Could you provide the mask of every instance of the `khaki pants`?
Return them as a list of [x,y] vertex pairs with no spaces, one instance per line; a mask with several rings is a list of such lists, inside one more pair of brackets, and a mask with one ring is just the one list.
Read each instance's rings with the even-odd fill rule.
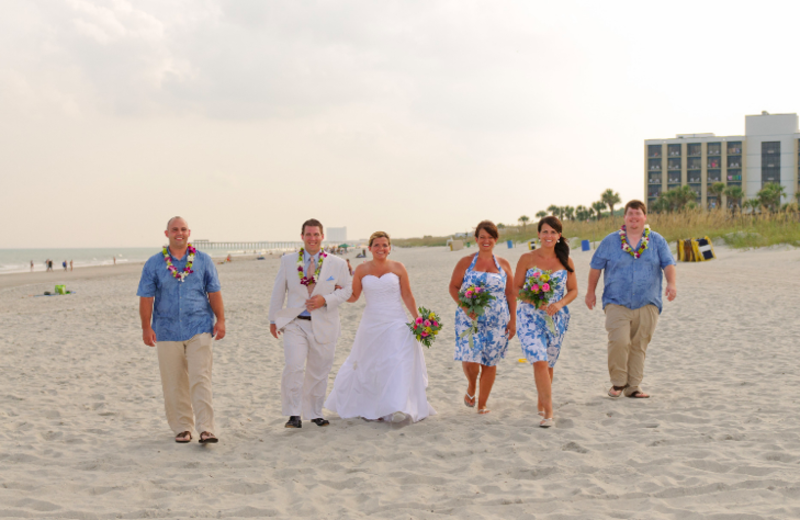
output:
[[334,360],[335,342],[323,344],[317,342],[312,329],[311,321],[296,319],[284,328],[284,342],[285,365],[281,379],[282,413],[287,416],[300,416],[308,420],[323,417],[322,412],[328,381],[328,377]]
[[620,305],[609,304],[605,307],[606,321],[606,329],[608,333],[608,366],[611,382],[615,386],[620,387],[628,385],[624,392],[626,396],[638,391],[642,391],[640,387],[642,381],[647,347],[655,330],[659,315],[657,307],[653,305],[647,305],[638,309],[632,310]]
[[197,432],[216,432],[212,404],[212,349],[213,337],[208,333],[195,335],[187,341],[167,342],[157,342],[158,357],[167,419],[170,427],[176,435],[182,432],[194,430],[196,416]]

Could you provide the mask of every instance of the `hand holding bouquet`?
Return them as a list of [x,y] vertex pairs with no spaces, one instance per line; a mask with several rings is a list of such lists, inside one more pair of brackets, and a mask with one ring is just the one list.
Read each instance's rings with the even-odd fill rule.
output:
[[[538,309],[544,310],[555,291],[555,287],[550,284],[552,271],[545,271],[535,268],[532,274],[526,279],[524,284],[518,295],[519,300],[524,301],[533,305]],[[555,335],[556,333],[554,321],[548,313],[545,313],[545,321],[551,333]]]
[[484,315],[485,309],[491,301],[497,299],[486,288],[483,284],[472,284],[462,289],[459,293],[459,301],[463,310],[472,318],[472,326],[466,330],[461,335],[462,338],[469,337],[469,344],[470,348],[474,348],[474,334],[478,332],[478,317]]
[[418,310],[420,314],[413,322],[407,323],[407,325],[415,336],[418,341],[429,348],[431,346],[442,327],[441,319],[435,312],[423,307],[419,307]]

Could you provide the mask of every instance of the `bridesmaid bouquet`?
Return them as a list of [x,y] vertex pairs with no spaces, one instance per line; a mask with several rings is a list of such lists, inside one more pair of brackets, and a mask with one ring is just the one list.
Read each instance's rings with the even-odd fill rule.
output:
[[[547,306],[555,291],[555,287],[550,284],[552,271],[534,268],[533,273],[526,279],[524,284],[518,295],[518,299],[531,304],[538,309],[542,309]],[[554,335],[556,334],[555,324],[551,316],[545,314],[544,318],[550,332]]]
[[419,315],[414,322],[407,323],[407,325],[415,336],[417,341],[429,348],[435,340],[439,332],[442,328],[442,324],[440,318],[435,312],[423,307],[418,307]]
[[474,284],[462,289],[459,293],[459,301],[462,307],[468,315],[473,313],[477,316],[472,321],[472,326],[466,330],[461,334],[460,338],[469,337],[469,347],[474,349],[474,334],[478,332],[478,317],[484,315],[485,309],[491,301],[497,299],[486,288],[483,284]]

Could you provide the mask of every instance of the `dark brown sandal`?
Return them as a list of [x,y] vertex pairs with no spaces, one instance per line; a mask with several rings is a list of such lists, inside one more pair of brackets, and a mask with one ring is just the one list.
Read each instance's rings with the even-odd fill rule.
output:
[[[187,443],[191,442],[192,438],[191,433],[190,431],[185,431],[175,436],[175,442],[178,443]],[[188,440],[184,438],[188,436]],[[179,439],[183,439],[184,440],[179,440]]]
[[[214,436],[214,434],[210,432],[205,431],[200,434],[200,436],[199,443],[203,444],[208,443],[217,443],[218,439]],[[204,439],[204,435],[206,436]]]

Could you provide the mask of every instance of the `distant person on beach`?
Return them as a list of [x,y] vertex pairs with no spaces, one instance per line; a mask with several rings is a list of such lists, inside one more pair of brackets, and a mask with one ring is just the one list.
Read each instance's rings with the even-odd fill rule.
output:
[[62,268],[63,266],[64,271],[67,271],[67,262],[65,259],[62,263]]
[[[456,345],[454,359],[462,362],[462,368],[469,382],[464,400],[466,406],[475,408],[477,395],[478,414],[490,413],[487,402],[495,380],[497,365],[505,356],[509,342],[516,333],[516,298],[513,272],[508,261],[492,254],[500,233],[495,224],[488,220],[478,223],[474,234],[480,250],[476,253],[462,258],[456,265],[453,271],[449,288],[450,295],[458,306],[455,319]],[[489,292],[494,298],[485,309],[485,314],[481,316],[469,315],[461,305],[458,294],[471,285],[479,285]],[[478,330],[472,337],[472,345],[469,340],[469,330],[477,317]]]
[[221,340],[226,335],[224,309],[217,271],[210,256],[193,248],[189,242],[191,231],[182,217],[173,217],[167,224],[166,235],[169,241],[168,247],[148,259],[144,266],[137,294],[140,298],[140,312],[144,344],[157,348],[158,359],[167,419],[178,443],[189,443],[192,439],[192,432],[196,423],[200,443],[216,443],[214,415],[212,405],[212,339]]
[[653,335],[662,307],[662,270],[667,281],[666,295],[669,302],[676,298],[676,263],[665,239],[646,225],[646,205],[638,200],[632,200],[625,205],[623,226],[603,239],[592,257],[585,303],[590,310],[596,306],[596,288],[603,269],[604,287],[602,298],[603,308],[606,315],[605,325],[608,335],[608,368],[612,386],[607,392],[610,397],[616,398],[622,395],[633,398],[648,398],[641,388],[647,347]]
[[34,270],[34,262],[32,259],[30,262],[30,271],[33,272]]
[[73,260],[70,260],[69,263],[69,270],[72,271],[73,269]]
[[562,224],[556,216],[548,216],[541,219],[538,224],[538,235],[541,247],[521,256],[516,267],[515,290],[518,295],[529,277],[545,274],[548,276],[546,292],[553,290],[553,294],[537,306],[524,299],[519,303],[517,310],[517,330],[523,353],[528,362],[532,364],[538,397],[537,409],[541,418],[540,427],[547,428],[554,425],[552,402],[552,383],[555,365],[559,357],[563,340],[570,320],[569,310],[566,306],[577,297],[578,289],[573,261],[569,257],[569,247],[566,239],[562,237]]
[[347,266],[350,274],[352,276],[354,273],[354,271],[350,263],[350,260],[348,259],[346,259]]
[[270,333],[278,340],[280,333],[284,334],[283,343],[285,362],[281,383],[282,413],[289,417],[285,428],[302,428],[302,416],[321,427],[330,425],[322,413],[330,371],[334,360],[335,348],[340,333],[339,306],[348,300],[352,293],[352,281],[346,264],[342,259],[325,253],[321,248],[324,237],[323,225],[317,219],[309,219],[301,225],[301,235],[304,245],[300,252],[284,255],[280,261],[280,265],[273,289],[269,311]]
[[115,267],[116,263],[116,258],[114,255],[113,260],[113,264]]
[[48,271],[48,272],[53,270],[53,264],[52,260],[48,259],[46,262],[46,271]]

